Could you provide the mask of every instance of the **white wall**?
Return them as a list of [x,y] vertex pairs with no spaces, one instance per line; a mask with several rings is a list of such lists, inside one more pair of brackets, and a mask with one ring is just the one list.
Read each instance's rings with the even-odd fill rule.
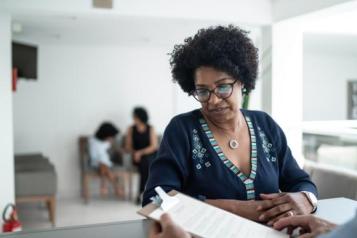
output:
[[15,152],[20,153],[39,151],[48,156],[55,165],[59,175],[59,195],[75,194],[79,188],[79,173],[77,147],[78,136],[82,134],[92,134],[102,120],[112,120],[123,132],[131,122],[131,111],[135,105],[143,105],[148,109],[151,117],[151,122],[161,133],[174,113],[173,102],[173,85],[171,81],[167,54],[168,50],[163,48],[118,47],[82,46],[67,46],[39,45],[39,76],[38,81],[19,81],[18,90],[14,95],[14,106]]
[[346,55],[318,52],[313,52],[304,50],[304,60],[303,103],[303,121],[316,120],[347,120],[347,80],[353,79],[357,80],[357,56]]
[[[173,46],[141,46],[133,45],[129,46],[73,45],[39,43],[39,77],[37,81],[31,81],[19,80],[18,90],[14,95],[14,119],[15,153],[42,152],[55,164],[59,177],[59,196],[79,195],[79,169],[77,141],[79,134],[93,134],[99,123],[105,120],[112,120],[123,132],[132,123],[131,112],[134,106],[143,104],[148,110],[151,117],[151,122],[159,133],[163,132],[167,124],[174,115],[200,107],[198,103],[192,98],[183,93],[178,84],[173,84],[171,77],[168,52],[172,50]],[[251,108],[260,109],[260,87],[258,82],[257,90],[251,101]]]
[[262,110],[270,114],[271,114],[272,110],[272,26],[266,26],[262,28],[262,36],[260,40],[260,68],[261,86],[263,90],[261,92],[261,106]]
[[[0,62],[0,106],[1,110],[0,123],[0,173],[0,211],[3,211],[5,205],[10,202],[14,202],[14,181],[13,148],[13,126],[12,103],[11,80],[11,34],[10,29],[11,19],[9,14],[0,13],[0,53],[1,57]],[[0,221],[0,226],[2,223],[2,218]]]
[[272,116],[280,125],[286,134],[287,140],[293,154],[299,163],[301,164],[303,160],[302,153],[302,138],[301,127],[300,127],[302,119],[302,93],[303,49],[303,36],[300,21],[296,20],[286,20],[273,25],[272,30],[272,105]]

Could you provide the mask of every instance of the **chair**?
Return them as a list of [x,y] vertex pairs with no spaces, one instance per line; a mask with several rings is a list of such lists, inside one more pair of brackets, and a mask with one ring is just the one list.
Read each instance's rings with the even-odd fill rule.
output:
[[[130,196],[130,200],[132,200],[133,196],[132,191],[132,176],[136,174],[139,176],[140,176],[138,169],[138,167],[134,165],[132,161],[133,161],[130,153],[125,153],[124,155],[123,162],[125,167],[126,167],[130,174],[129,177]],[[120,147],[123,148],[125,148],[125,139],[127,135],[124,134],[121,139]],[[158,147],[160,146],[162,139],[162,135],[160,134],[157,135],[158,141]],[[137,195],[137,193],[135,196],[136,199]]]
[[338,197],[344,197],[356,200],[357,198],[357,171],[350,169],[340,168],[336,166],[309,161],[305,161],[304,170],[308,172],[311,177],[311,179],[315,184],[317,186],[319,195],[319,199],[324,199]]
[[53,226],[55,226],[56,208],[57,175],[54,165],[44,156],[40,153],[36,153],[30,154],[15,155],[15,187],[16,203],[41,202],[45,203],[47,206],[49,218]]
[[[123,165],[129,173],[128,178],[129,196],[129,200],[131,200],[132,201],[134,197],[133,194],[133,175],[137,174],[138,175],[139,173],[137,167],[133,165],[131,153],[123,152]],[[125,146],[126,136],[125,134],[121,137],[121,141],[118,144],[120,148],[124,151],[125,151]]]
[[[81,193],[85,203],[89,203],[90,193],[90,183],[91,179],[99,179],[100,177],[98,171],[94,168],[90,166],[90,160],[88,144],[88,136],[79,136],[79,154],[81,173],[81,184],[82,189]],[[131,193],[132,193],[131,188],[131,172],[124,166],[118,166],[114,165],[112,171],[115,175],[124,180],[124,186],[129,182],[129,200],[133,199],[132,198]]]

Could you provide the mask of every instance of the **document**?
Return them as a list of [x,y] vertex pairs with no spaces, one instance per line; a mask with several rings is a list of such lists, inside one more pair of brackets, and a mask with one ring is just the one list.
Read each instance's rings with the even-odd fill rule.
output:
[[244,218],[190,197],[172,190],[170,193],[175,198],[177,202],[166,210],[159,206],[152,203],[141,209],[138,213],[144,216],[158,221],[163,213],[168,213],[172,218],[174,222],[193,235],[197,237],[218,238],[226,237],[227,238],[247,237],[258,238],[289,238],[287,234],[277,231],[271,228]]

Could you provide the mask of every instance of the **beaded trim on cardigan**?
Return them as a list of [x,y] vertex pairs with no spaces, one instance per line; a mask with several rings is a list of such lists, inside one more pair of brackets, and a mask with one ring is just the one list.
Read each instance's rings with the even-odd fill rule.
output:
[[247,200],[251,200],[255,199],[255,192],[254,181],[256,176],[257,166],[257,153],[256,138],[253,126],[251,121],[249,117],[245,115],[245,119],[247,123],[250,135],[251,143],[251,171],[249,177],[248,177],[243,173],[225,156],[217,142],[214,138],[212,133],[208,126],[208,125],[204,118],[200,117],[199,121],[212,146],[223,163],[233,172],[237,175],[244,184],[246,189]]

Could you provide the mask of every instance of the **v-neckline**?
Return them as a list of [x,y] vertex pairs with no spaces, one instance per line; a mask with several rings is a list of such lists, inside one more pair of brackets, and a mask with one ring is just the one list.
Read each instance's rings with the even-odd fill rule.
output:
[[249,175],[246,175],[226,157],[221,148],[214,137],[212,132],[209,127],[201,112],[199,120],[200,124],[208,139],[210,143],[217,155],[224,164],[227,167],[236,175],[240,178],[241,181],[245,184],[247,192],[247,199],[254,199],[255,197],[254,181],[256,176],[257,166],[257,153],[256,138],[254,128],[252,123],[250,117],[243,112],[242,113],[246,123],[247,123],[250,137],[250,163],[251,167]]

